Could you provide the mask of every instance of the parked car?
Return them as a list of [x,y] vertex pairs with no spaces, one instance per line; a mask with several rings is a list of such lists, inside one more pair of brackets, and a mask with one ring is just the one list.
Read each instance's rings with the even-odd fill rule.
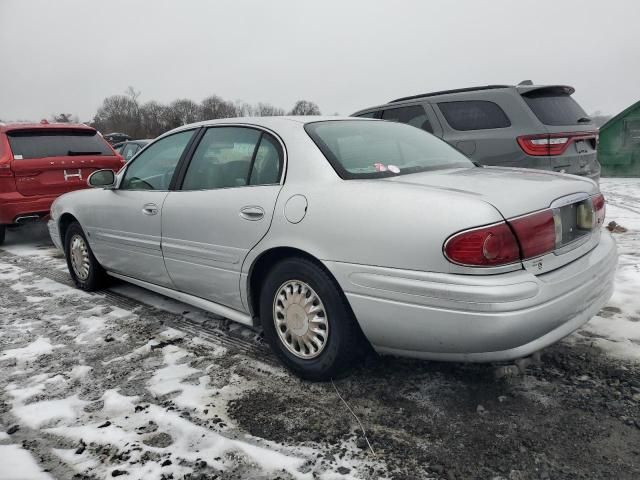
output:
[[123,157],[125,161],[129,161],[134,155],[152,141],[151,139],[140,139],[138,140],[132,140],[118,143],[112,145],[115,151]]
[[94,129],[83,125],[45,123],[35,124],[24,123],[0,124],[0,244],[4,242],[6,226],[47,218],[52,201],[59,195],[76,189],[87,188],[86,178],[95,170],[107,168],[118,170],[124,163],[122,159]]
[[49,228],[54,243],[65,252],[70,274],[79,289],[99,289],[107,274],[251,326],[261,325],[268,342],[284,364],[302,377],[317,380],[333,378],[354,363],[365,340],[379,353],[440,360],[481,362],[510,360],[529,355],[571,333],[599,311],[612,293],[612,280],[617,261],[615,242],[604,228],[605,201],[595,182],[586,178],[525,169],[477,167],[464,155],[431,134],[403,124],[372,120],[330,117],[267,117],[209,121],[180,127],[154,140],[117,175],[107,169],[92,174],[88,181],[95,189],[66,194],[53,203]]
[[109,133],[104,135],[104,138],[112,145],[126,141],[131,140],[130,136],[126,134],[118,132],[112,132],[114,133]]
[[597,146],[598,134],[596,126],[573,98],[574,88],[569,86],[553,85],[534,85],[528,80],[516,86],[494,85],[436,92],[396,99],[386,104],[362,110],[352,115],[357,117],[376,118],[409,124],[434,134],[457,148],[474,161],[484,165],[532,168],[581,175],[599,182],[600,168],[597,157]]

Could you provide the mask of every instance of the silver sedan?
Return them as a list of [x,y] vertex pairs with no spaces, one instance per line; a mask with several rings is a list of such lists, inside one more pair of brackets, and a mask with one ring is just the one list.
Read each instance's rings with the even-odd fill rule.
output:
[[179,127],[147,145],[119,174],[106,170],[94,172],[88,182],[96,188],[65,194],[52,205],[49,229],[54,243],[65,252],[71,277],[84,290],[99,289],[110,275],[251,326],[262,327],[266,339],[284,364],[304,378],[319,380],[335,377],[354,363],[368,342],[378,353],[429,359],[478,362],[505,361],[527,356],[563,338],[589,320],[610,298],[617,259],[615,243],[603,226],[606,201],[593,181],[576,176],[520,169],[480,168],[443,141],[415,127],[382,121],[332,117],[269,117],[211,121]]

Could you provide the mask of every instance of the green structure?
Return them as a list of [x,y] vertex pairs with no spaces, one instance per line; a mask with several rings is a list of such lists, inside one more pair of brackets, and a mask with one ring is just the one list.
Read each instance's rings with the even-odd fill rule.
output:
[[602,176],[609,177],[640,177],[640,100],[612,118],[599,129],[598,159],[602,167]]

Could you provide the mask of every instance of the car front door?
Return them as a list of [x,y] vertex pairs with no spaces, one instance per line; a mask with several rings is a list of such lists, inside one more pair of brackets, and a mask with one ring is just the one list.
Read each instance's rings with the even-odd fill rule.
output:
[[282,145],[273,135],[260,129],[236,126],[222,126],[207,128],[179,182],[181,187],[167,195],[162,211],[162,248],[167,269],[176,289],[239,310],[245,310],[240,295],[240,279],[242,263],[248,253],[267,233],[281,186],[284,158]]
[[107,270],[162,286],[172,287],[171,281],[167,273],[161,251],[162,206],[168,194],[170,185],[178,164],[194,134],[195,130],[187,130],[162,138],[156,142],[127,166],[117,189],[100,191],[101,199],[95,203],[95,211],[91,217],[92,224],[85,225],[93,251],[99,261]]

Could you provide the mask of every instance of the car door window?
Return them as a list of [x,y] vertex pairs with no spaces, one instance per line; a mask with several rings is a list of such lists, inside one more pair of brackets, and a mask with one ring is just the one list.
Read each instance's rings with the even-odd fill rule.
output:
[[402,107],[384,110],[381,118],[384,120],[408,124],[426,131],[433,134],[433,129],[425,111],[421,105],[412,105],[410,106]]
[[261,138],[259,146],[256,153],[250,177],[250,185],[266,185],[279,183],[281,175],[283,160],[282,150],[280,145],[275,138],[265,132]]
[[129,165],[122,181],[120,188],[126,190],[168,190],[172,178],[177,165],[189,141],[193,135],[194,129],[174,134],[157,141],[148,148]]
[[[185,175],[182,190],[205,190],[245,186],[249,184],[273,183],[274,176],[276,184],[279,177],[280,166],[279,155],[274,145],[266,142],[257,148],[262,136],[262,132],[253,128],[239,127],[215,127],[208,129],[199,144],[195,152]],[[252,165],[257,162],[255,173],[251,174]]]

